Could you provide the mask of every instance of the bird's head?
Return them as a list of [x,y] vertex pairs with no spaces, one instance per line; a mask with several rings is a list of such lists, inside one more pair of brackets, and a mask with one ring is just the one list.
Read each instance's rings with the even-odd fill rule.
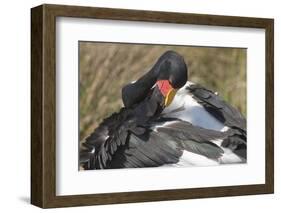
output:
[[188,79],[188,70],[184,60],[182,56],[177,53],[173,51],[168,51],[161,55],[161,56],[150,70],[133,83],[127,85],[122,88],[122,99],[125,107],[131,107],[145,99],[153,86],[156,85],[154,89],[158,89],[161,94],[164,101],[164,107],[168,106],[172,101],[178,89],[184,86]]
[[177,53],[173,51],[167,51],[160,57],[156,64],[157,65],[155,69],[154,68],[154,73],[157,77],[156,85],[157,87],[160,91],[163,96],[164,100],[164,106],[166,107],[170,105],[175,96],[178,89],[179,89],[185,85],[188,79],[188,71],[187,66],[182,56],[181,56]]

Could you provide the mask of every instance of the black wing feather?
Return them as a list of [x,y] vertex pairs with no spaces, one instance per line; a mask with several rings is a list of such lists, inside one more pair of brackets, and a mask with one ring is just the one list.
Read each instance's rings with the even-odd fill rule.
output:
[[202,128],[192,125],[185,121],[177,120],[169,124],[157,128],[157,131],[162,134],[166,135],[166,137],[178,142],[181,144],[182,148],[188,151],[208,157],[208,158],[217,159],[223,155],[224,151],[218,146],[214,142],[213,144],[211,140],[222,139],[226,137],[231,133],[227,132],[221,132]]
[[131,168],[138,167],[153,167],[171,163],[177,163],[182,153],[178,145],[175,141],[165,139],[158,134],[150,130],[149,127],[142,127],[136,126],[135,120],[130,120],[130,116],[127,108],[117,113],[115,113],[111,116],[103,121],[99,127],[87,138],[83,144],[83,149],[80,153],[80,162],[85,169],[123,168],[127,167]]
[[148,130],[145,137],[143,136],[138,136],[134,134],[130,134],[127,145],[123,147],[116,152],[110,165],[111,168],[123,168],[127,167],[131,168],[142,167],[151,167],[160,166],[165,164],[178,163],[179,159],[182,154],[182,152],[179,148],[178,144],[174,141],[161,137],[158,133]]
[[199,85],[194,84],[187,87],[186,88],[193,96],[199,103],[203,105],[205,109],[220,121],[226,125],[226,126],[240,128],[240,129],[245,131],[246,129],[246,120],[242,114],[236,109],[224,101],[221,97],[217,95],[213,92]]
[[213,92],[199,85],[194,84],[186,87],[186,88],[193,96],[197,101],[199,103],[211,114],[217,119],[227,126],[233,130],[231,134],[223,140],[222,146],[230,149],[239,156],[245,159],[247,158],[247,145],[246,143],[247,139],[246,120],[244,116],[235,108],[229,104],[224,101],[221,97],[217,95]]

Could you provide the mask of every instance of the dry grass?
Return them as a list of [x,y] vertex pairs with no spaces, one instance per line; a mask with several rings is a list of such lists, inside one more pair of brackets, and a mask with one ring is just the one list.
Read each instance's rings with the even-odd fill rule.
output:
[[138,78],[152,66],[161,54],[168,50],[174,50],[183,56],[189,67],[189,80],[201,84],[206,87],[218,92],[227,101],[239,109],[246,116],[246,49],[230,48],[217,48],[195,47],[180,46],[142,45],[103,43],[80,42],[80,103],[80,139],[82,139],[94,130],[105,117],[118,110],[122,107],[121,92],[121,88],[126,84]]

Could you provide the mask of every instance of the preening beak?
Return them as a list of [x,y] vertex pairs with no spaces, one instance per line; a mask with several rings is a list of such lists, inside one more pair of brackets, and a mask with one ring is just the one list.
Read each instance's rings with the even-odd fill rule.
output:
[[165,107],[169,106],[173,100],[176,94],[177,90],[175,89],[171,89],[165,98],[165,104],[164,102],[165,106]]
[[174,89],[171,85],[168,80],[160,80],[156,82],[158,87],[165,99],[164,103],[165,107],[169,106],[173,100],[177,91],[177,89]]

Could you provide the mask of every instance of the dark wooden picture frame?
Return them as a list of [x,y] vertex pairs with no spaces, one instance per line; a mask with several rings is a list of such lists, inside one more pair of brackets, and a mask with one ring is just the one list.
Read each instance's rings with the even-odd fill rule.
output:
[[[31,9],[31,115],[31,203],[43,208],[106,204],[139,202],[199,198],[273,193],[274,189],[274,19],[239,17],[162,12],[116,9],[86,7],[55,5],[42,5]],[[265,151],[266,161],[266,170],[265,184],[252,185],[182,189],[151,191],[131,192],[96,194],[79,195],[59,196],[56,195],[56,78],[56,70],[55,66],[56,62],[56,17],[69,17],[137,21],[201,25],[258,28],[265,29],[266,39],[266,120],[266,147]]]

